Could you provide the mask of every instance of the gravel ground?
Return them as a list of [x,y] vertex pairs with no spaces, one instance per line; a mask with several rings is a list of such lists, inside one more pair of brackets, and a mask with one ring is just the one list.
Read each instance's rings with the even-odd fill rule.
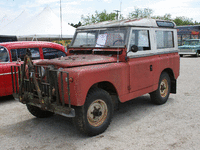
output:
[[153,105],[150,101],[150,95],[145,95],[125,103],[121,104],[119,110],[115,111],[113,119],[110,126],[103,134],[93,137],[87,137],[79,133],[74,127],[71,119],[56,115],[50,118],[40,119],[34,117],[27,111],[26,106],[16,101],[11,97],[2,97],[0,103],[0,149],[5,150],[38,150],[36,149],[53,150],[57,149],[60,150],[117,150],[131,149],[138,150],[200,150],[200,103],[199,99],[200,95],[200,71],[199,66],[200,62],[200,58],[190,57],[183,57],[181,60],[181,67],[177,85],[177,94],[171,94],[167,103],[161,106]]

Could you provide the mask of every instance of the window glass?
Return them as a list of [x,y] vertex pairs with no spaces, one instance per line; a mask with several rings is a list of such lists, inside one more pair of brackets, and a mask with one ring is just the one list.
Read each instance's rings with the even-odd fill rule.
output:
[[86,32],[78,33],[76,37],[76,41],[75,39],[73,46],[82,46],[80,45],[87,46],[94,45],[95,43],[95,37],[96,31],[91,31],[93,32]]
[[130,42],[130,47],[134,45],[138,46],[138,49],[139,51],[144,50],[150,50],[149,34],[149,31],[147,30],[132,30],[132,32]]
[[44,59],[48,59],[57,58],[62,56],[66,56],[67,55],[63,52],[59,50],[51,48],[41,48],[43,49],[43,53]]
[[0,62],[8,62],[9,60],[9,54],[6,48],[2,47],[0,47]]
[[158,30],[160,31],[156,31],[156,37],[157,45],[157,49],[170,48],[174,47],[173,36],[173,32],[171,31],[162,31]]
[[[22,48],[20,49],[11,49],[12,62],[13,61],[17,61],[18,57],[21,61],[24,61],[24,56],[25,58],[27,48]],[[30,48],[32,59],[32,60],[39,59],[40,59],[40,57],[39,48]]]
[[72,46],[77,47],[75,46],[89,47],[98,47],[123,46],[125,45],[127,34],[127,28],[106,28],[108,29],[104,29],[89,31],[81,31],[77,32],[74,40],[72,44]]

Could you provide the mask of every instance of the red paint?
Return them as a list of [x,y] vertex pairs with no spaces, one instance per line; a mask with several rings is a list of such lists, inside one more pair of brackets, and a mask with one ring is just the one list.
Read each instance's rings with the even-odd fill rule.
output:
[[[49,60],[43,60],[37,63],[41,65],[54,65],[65,69],[62,70],[69,72],[69,78],[73,78],[73,82],[70,82],[70,97],[72,105],[80,106],[84,104],[87,94],[89,90],[92,86],[101,82],[108,82],[112,84],[115,88],[121,102],[124,102],[142,95],[148,93],[155,91],[158,87],[158,84],[161,73],[166,69],[172,70],[174,78],[177,79],[179,75],[179,56],[177,52],[175,53],[162,54],[150,56],[137,58],[129,58],[128,62],[120,60],[117,64],[117,58],[113,57],[98,55],[76,55],[64,57],[64,60],[55,59],[51,61]],[[67,83],[64,81],[64,92],[65,102],[68,103]],[[152,71],[149,69],[152,64]],[[65,79],[67,76],[62,77]],[[73,60],[72,58],[76,58]]]
[[[11,66],[19,65],[21,65],[16,63],[18,62],[12,62],[11,55],[11,49],[29,48],[39,48],[40,58],[43,59],[44,59],[42,48],[44,47],[47,48],[53,48],[63,52],[66,54],[64,46],[62,46],[62,45],[50,42],[32,41],[25,41],[21,42],[12,42],[0,43],[0,47],[1,46],[5,47],[8,51],[9,52],[10,62],[4,62],[6,63],[0,62],[0,96],[4,96],[11,95],[12,93],[12,87],[11,70]],[[34,62],[37,62],[37,60],[34,60]],[[19,62],[22,63],[24,62]]]

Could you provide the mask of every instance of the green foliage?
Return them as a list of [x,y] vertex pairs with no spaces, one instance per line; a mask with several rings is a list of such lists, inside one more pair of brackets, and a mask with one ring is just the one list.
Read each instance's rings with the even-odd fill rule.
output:
[[194,25],[193,21],[192,20],[194,19],[190,18],[187,18],[183,16],[181,17],[177,17],[173,20],[176,24],[177,26],[186,25]]
[[[183,16],[181,17],[177,17],[174,19],[173,20],[171,14],[167,13],[163,16],[152,16],[154,10],[147,8],[142,9],[135,7],[134,11],[130,12],[127,18],[125,18],[121,15],[120,14],[119,19],[130,19],[145,18],[149,18],[165,20],[173,21],[175,22],[177,26],[188,25],[200,25],[200,22],[194,21],[194,23],[192,18],[188,18]],[[91,15],[85,15],[87,16],[82,15],[81,17],[83,24],[81,25],[85,25],[99,22],[111,20],[116,20],[117,18],[117,14],[115,13],[107,13],[106,10],[104,10],[101,12],[95,11],[95,14],[90,16]]]
[[128,19],[129,17],[129,19],[142,18],[150,18],[153,12],[153,10],[148,8],[140,9],[136,7],[135,6],[135,10],[133,12],[129,13]]
[[115,20],[116,18],[116,13],[107,13],[106,10],[103,10],[103,11],[99,13],[98,11],[95,11],[95,14],[90,16],[91,15],[84,16],[83,14],[81,17],[83,24],[84,25],[95,23],[105,21],[111,20]]
[[82,24],[79,20],[78,24],[76,24],[70,23],[72,24],[68,23],[68,24],[76,28],[79,28],[77,27],[82,26]]
[[167,20],[171,21],[172,20],[171,15],[172,14],[166,14],[163,16],[156,16],[150,17],[154,19]]

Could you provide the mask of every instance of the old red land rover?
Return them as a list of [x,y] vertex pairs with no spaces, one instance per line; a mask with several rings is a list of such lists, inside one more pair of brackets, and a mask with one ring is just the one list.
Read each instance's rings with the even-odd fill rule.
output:
[[[20,67],[21,71],[13,75],[13,86],[16,87],[20,84],[19,88],[13,88],[15,98],[26,105],[31,114],[37,117],[48,117],[56,113],[68,117],[72,117],[76,126],[83,132],[89,135],[96,135],[105,131],[110,124],[113,113],[114,106],[117,101],[124,102],[145,94],[149,93],[153,102],[157,104],[164,104],[167,100],[170,93],[176,93],[176,81],[179,75],[179,60],[177,40],[177,31],[174,23],[169,21],[165,21],[149,19],[138,19],[134,20],[108,21],[87,26],[79,27],[76,31],[70,47],[68,47],[69,56],[59,58],[51,60],[42,60],[35,65],[32,64],[31,57],[27,54],[25,57],[25,64]],[[19,75],[19,81],[14,79]]]

